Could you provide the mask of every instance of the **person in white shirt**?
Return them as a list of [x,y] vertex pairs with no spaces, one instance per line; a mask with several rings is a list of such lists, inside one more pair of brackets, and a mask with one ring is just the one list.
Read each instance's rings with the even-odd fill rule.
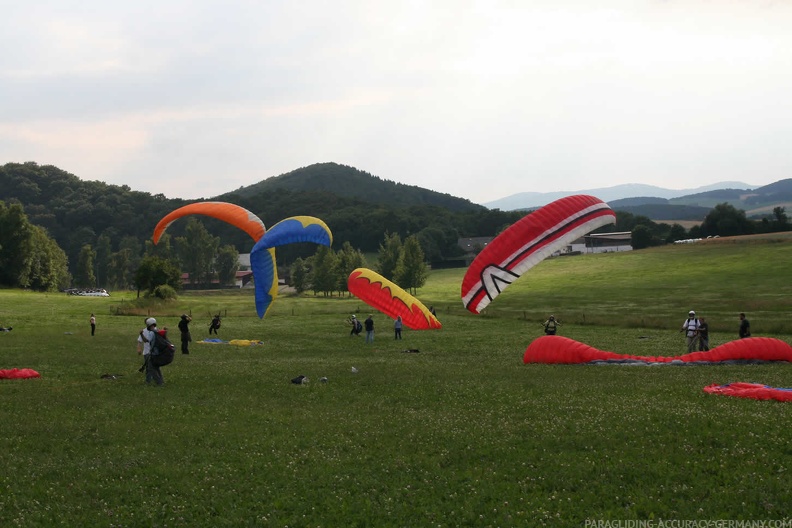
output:
[[163,385],[164,381],[160,367],[155,366],[150,360],[151,344],[154,340],[157,329],[157,323],[155,318],[149,318],[145,320],[146,328],[140,332],[140,338],[143,342],[143,351],[146,376],[146,384],[153,382],[159,386]]
[[700,324],[699,320],[696,316],[695,311],[691,310],[688,315],[688,317],[683,324],[679,332],[685,332],[688,352],[689,353],[696,351],[698,340],[698,331]]

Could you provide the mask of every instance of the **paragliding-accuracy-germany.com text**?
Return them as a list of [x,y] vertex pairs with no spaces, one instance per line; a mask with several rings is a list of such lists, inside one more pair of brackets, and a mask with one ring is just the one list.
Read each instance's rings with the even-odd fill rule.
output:
[[792,528],[792,518],[787,519],[765,520],[743,520],[729,519],[695,520],[676,519],[658,520],[653,519],[645,520],[624,519],[620,520],[585,519],[584,528]]

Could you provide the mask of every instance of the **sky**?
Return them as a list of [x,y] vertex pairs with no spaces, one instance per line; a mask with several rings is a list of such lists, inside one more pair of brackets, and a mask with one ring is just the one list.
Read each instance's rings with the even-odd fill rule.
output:
[[56,166],[85,180],[97,180],[182,199],[208,198],[316,163],[337,162],[386,179],[484,203],[521,192],[573,191],[642,182],[670,189],[690,189],[726,180],[757,186],[792,177],[792,2],[761,0],[599,0],[479,0],[308,0],[293,2],[266,0],[139,0],[132,2],[35,0],[5,3],[0,22],[0,163],[31,161]]

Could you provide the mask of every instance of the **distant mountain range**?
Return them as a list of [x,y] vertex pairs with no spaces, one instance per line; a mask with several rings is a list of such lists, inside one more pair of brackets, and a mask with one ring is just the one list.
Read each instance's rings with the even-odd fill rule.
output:
[[589,194],[609,203],[616,200],[638,197],[645,197],[671,199],[715,190],[728,189],[742,189],[749,193],[753,187],[743,182],[725,181],[710,185],[696,188],[678,190],[668,189],[650,185],[640,184],[626,184],[607,187],[575,191],[543,192],[524,192],[511,195],[482,205],[491,209],[511,210],[535,208],[567,196],[579,194]]
[[590,194],[608,202],[611,208],[645,216],[657,221],[668,220],[702,220],[713,207],[721,203],[728,203],[739,209],[745,210],[748,217],[771,214],[774,207],[781,206],[788,210],[792,207],[792,179],[785,179],[765,186],[754,188],[742,182],[722,182],[694,189],[676,190],[641,184],[629,184],[569,192],[550,192],[546,193],[528,192],[515,194],[483,205],[491,209],[497,208],[505,211],[533,209],[563,197],[578,194]]

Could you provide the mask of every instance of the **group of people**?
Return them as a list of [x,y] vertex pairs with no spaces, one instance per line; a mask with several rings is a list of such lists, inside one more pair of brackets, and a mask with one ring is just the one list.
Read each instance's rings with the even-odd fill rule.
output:
[[[164,384],[164,380],[160,366],[155,365],[151,360],[152,344],[155,339],[155,333],[159,332],[156,319],[151,316],[144,321],[145,328],[140,331],[138,338],[138,342],[137,353],[143,356],[143,364],[138,371],[145,372],[145,382],[147,385],[153,383],[160,387]],[[178,326],[180,332],[181,348],[182,354],[189,354],[189,344],[192,340],[190,332],[189,325],[192,320],[190,316],[182,313]],[[167,338],[167,327],[163,327],[163,329]]]
[[[366,343],[373,343],[374,339],[374,324],[373,315],[369,314],[366,320],[362,324],[354,314],[347,319],[347,323],[351,325],[350,337],[360,335],[365,328],[366,334]],[[398,340],[402,339],[402,335],[403,321],[401,316],[398,316],[394,321],[394,339]]]
[[[680,331],[685,333],[688,353],[696,351],[709,351],[709,330],[706,318],[702,317],[697,317],[695,310],[690,310],[687,318],[684,322]],[[746,338],[751,336],[750,327],[750,323],[746,317],[745,313],[740,312],[739,317],[740,323],[738,332],[739,338]]]
[[[161,386],[164,382],[160,367],[156,366],[150,361],[151,344],[154,340],[154,332],[158,332],[156,319],[148,317],[145,321],[145,328],[141,330],[138,339],[138,354],[144,355],[144,363],[140,370],[146,372],[146,384],[154,383]],[[709,351],[709,328],[705,317],[697,317],[695,311],[691,309],[679,332],[685,332],[688,352]],[[347,321],[352,327],[349,336],[358,336],[365,328],[366,334],[366,343],[374,343],[374,324],[373,315],[369,314],[366,320],[361,324],[354,313]],[[182,354],[189,354],[189,344],[192,340],[189,325],[192,320],[189,315],[183,314],[178,324],[180,332]],[[553,314],[543,323],[545,334],[550,335],[556,335],[560,323]],[[750,337],[750,324],[744,313],[739,313],[740,322],[739,333],[740,338]],[[400,315],[394,321],[394,339],[398,340],[402,338],[403,321]],[[209,325],[209,333],[217,333],[221,323],[220,315],[216,314]],[[91,326],[91,335],[94,335],[96,324],[95,315],[91,314],[90,322]],[[10,331],[12,328],[0,328],[0,331]]]

